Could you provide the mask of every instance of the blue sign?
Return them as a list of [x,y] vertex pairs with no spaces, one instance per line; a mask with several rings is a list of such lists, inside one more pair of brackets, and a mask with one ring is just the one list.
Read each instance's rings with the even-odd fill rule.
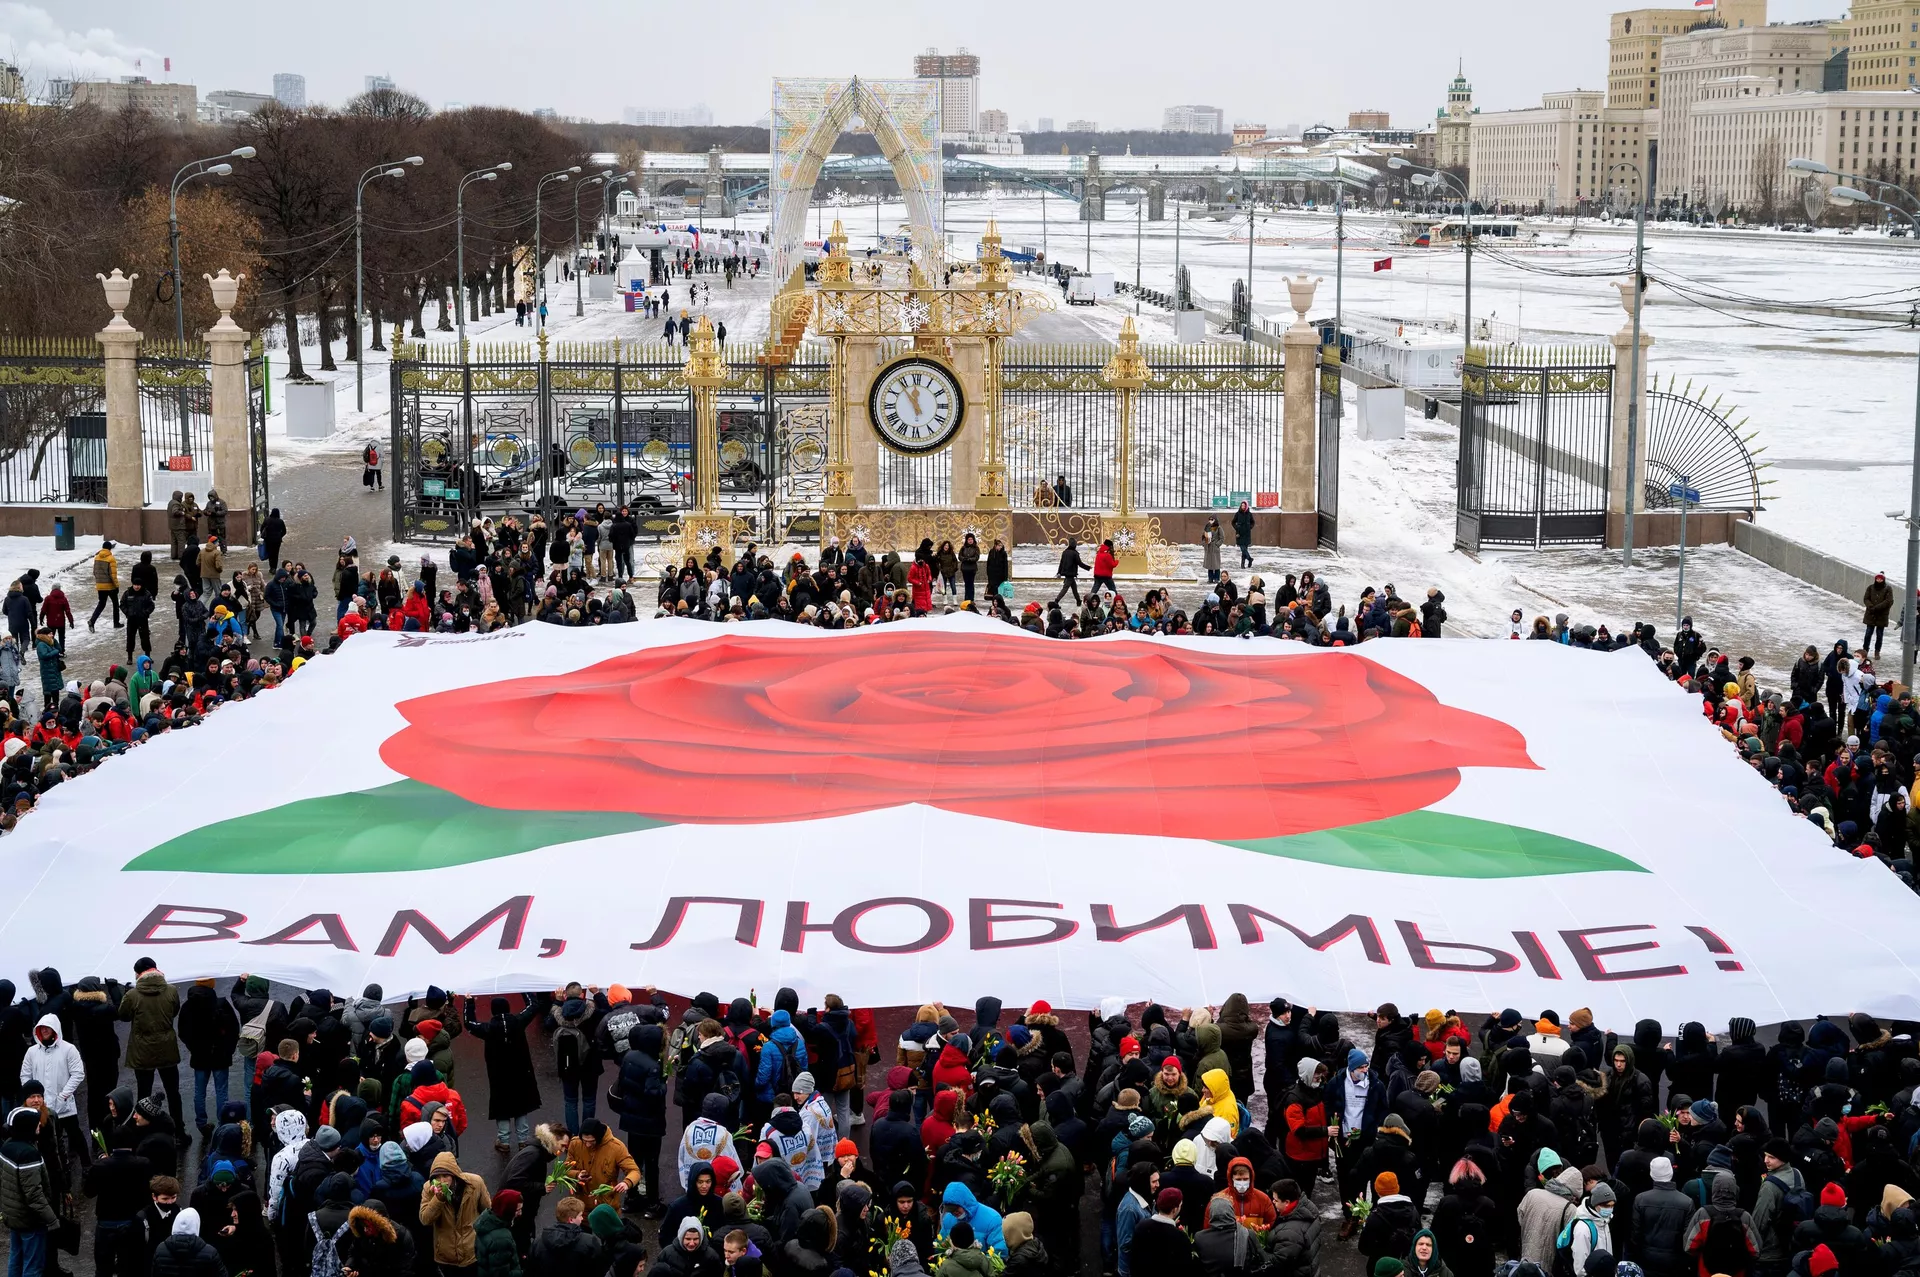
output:
[[1670,484],[1668,488],[1668,496],[1675,501],[1690,504],[1698,504],[1702,497],[1698,490],[1687,487],[1682,483],[1676,482]]

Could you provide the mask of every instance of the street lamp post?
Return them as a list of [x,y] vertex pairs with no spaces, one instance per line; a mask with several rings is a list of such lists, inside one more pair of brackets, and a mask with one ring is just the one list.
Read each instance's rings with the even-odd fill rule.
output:
[[541,177],[536,184],[536,224],[535,263],[536,280],[535,297],[537,326],[543,330],[545,322],[544,302],[546,277],[542,252],[542,202],[544,186],[552,181],[567,182],[571,180],[571,176],[581,171],[581,166],[576,165]]
[[224,155],[196,160],[182,167],[173,178],[170,189],[169,210],[169,237],[176,323],[176,340],[184,349],[184,320],[183,291],[180,258],[180,234],[177,213],[177,197],[181,188],[194,178],[206,176],[228,176],[234,171],[230,158],[251,159],[257,154],[253,146],[241,146]]
[[356,327],[354,346],[356,369],[356,411],[364,411],[364,360],[363,247],[363,191],[368,182],[379,177],[404,177],[405,170],[401,165],[420,167],[424,162],[423,156],[414,155],[401,160],[376,165],[363,172],[356,184],[355,209],[355,318]]
[[606,182],[612,175],[612,169],[605,170],[575,187],[574,214],[574,243],[572,267],[576,284],[576,318],[582,317],[584,313],[580,264],[581,241],[579,215],[579,202],[580,196],[586,188]]
[[1142,285],[1142,236],[1143,232],[1142,207],[1145,197],[1144,191],[1136,199],[1136,279],[1135,284],[1136,314],[1140,313],[1140,300],[1139,296]]
[[1243,346],[1250,344],[1254,317],[1253,299],[1254,244],[1256,225],[1256,214],[1253,183],[1249,178],[1246,190],[1246,200],[1249,219],[1249,241],[1247,271],[1244,301],[1246,308],[1246,318],[1243,327]]
[[1636,241],[1634,262],[1632,324],[1632,343],[1627,424],[1623,532],[1623,566],[1631,567],[1634,542],[1634,517],[1637,477],[1635,471],[1638,437],[1638,409],[1643,392],[1641,366],[1641,319],[1644,288],[1644,236],[1647,193],[1644,175],[1635,163],[1622,161],[1609,168],[1610,181],[1614,169],[1625,168],[1634,172],[1639,196],[1636,202]]
[[636,173],[630,170],[607,177],[602,194],[603,205],[601,235],[606,248],[608,273],[612,273],[618,263],[613,260],[612,232],[611,223],[613,197],[615,188],[625,185]]
[[[1471,346],[1473,339],[1471,320],[1473,234],[1472,201],[1466,186],[1446,172],[1437,170],[1415,171],[1412,177],[1413,184],[1437,194],[1444,193],[1448,187],[1459,192],[1464,212],[1466,236],[1465,243],[1465,262],[1463,355]],[[1413,169],[1418,168],[1402,157],[1394,156],[1387,161],[1391,169]]]
[[[1916,600],[1916,583],[1920,581],[1920,389],[1917,389],[1913,458],[1909,508],[1903,520],[1908,530],[1902,622],[1902,684],[1912,687],[1916,656]],[[1886,201],[1875,199],[1857,188],[1842,185],[1832,188],[1831,197],[1846,203],[1875,205],[1905,217],[1911,225],[1916,239],[1920,239],[1920,217]]]
[[497,180],[500,172],[512,170],[511,161],[463,175],[456,192],[456,311],[458,338],[464,353],[465,339],[464,327],[468,303],[465,295],[466,279],[464,268],[464,190],[471,182]]

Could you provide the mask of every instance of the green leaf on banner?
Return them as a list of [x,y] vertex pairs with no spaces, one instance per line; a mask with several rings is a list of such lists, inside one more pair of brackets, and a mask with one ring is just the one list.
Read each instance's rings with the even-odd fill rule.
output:
[[504,810],[478,805],[447,791],[407,779],[371,790],[306,799],[192,830],[146,852],[125,866],[125,870],[252,874],[330,874],[398,872],[438,869],[514,855],[552,845],[659,827],[667,823],[628,813]]
[[1648,872],[1635,862],[1595,846],[1539,830],[1435,811],[1423,810],[1375,821],[1301,834],[1225,844],[1265,854],[1344,867],[1422,876],[1481,879],[1545,876],[1606,871]]

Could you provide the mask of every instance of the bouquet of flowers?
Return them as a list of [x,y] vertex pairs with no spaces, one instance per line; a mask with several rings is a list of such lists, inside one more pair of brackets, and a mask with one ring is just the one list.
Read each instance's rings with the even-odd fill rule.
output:
[[1011,1152],[988,1170],[988,1179],[995,1193],[1003,1203],[1010,1206],[1019,1192],[1026,1184],[1028,1177],[1025,1160],[1018,1152]]
[[1356,1227],[1364,1226],[1372,1210],[1372,1205],[1363,1194],[1346,1205],[1349,1215]]
[[1679,1118],[1677,1113],[1671,1112],[1662,1112],[1655,1115],[1655,1120],[1659,1122],[1666,1130],[1671,1131],[1677,1130],[1679,1125]]
[[891,1214],[886,1214],[884,1221],[884,1240],[885,1250],[890,1253],[895,1244],[904,1240],[911,1240],[911,1227]]
[[557,1192],[564,1196],[577,1195],[581,1181],[572,1174],[569,1164],[562,1160],[556,1159],[547,1172],[545,1185],[548,1192]]

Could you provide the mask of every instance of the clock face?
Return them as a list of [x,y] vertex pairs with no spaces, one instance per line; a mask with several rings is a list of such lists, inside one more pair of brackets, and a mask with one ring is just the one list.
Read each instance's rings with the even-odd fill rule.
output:
[[930,453],[948,445],[961,424],[964,408],[963,394],[952,373],[941,363],[918,357],[908,357],[884,366],[876,376],[869,394],[869,416],[882,441],[897,451],[910,454]]

